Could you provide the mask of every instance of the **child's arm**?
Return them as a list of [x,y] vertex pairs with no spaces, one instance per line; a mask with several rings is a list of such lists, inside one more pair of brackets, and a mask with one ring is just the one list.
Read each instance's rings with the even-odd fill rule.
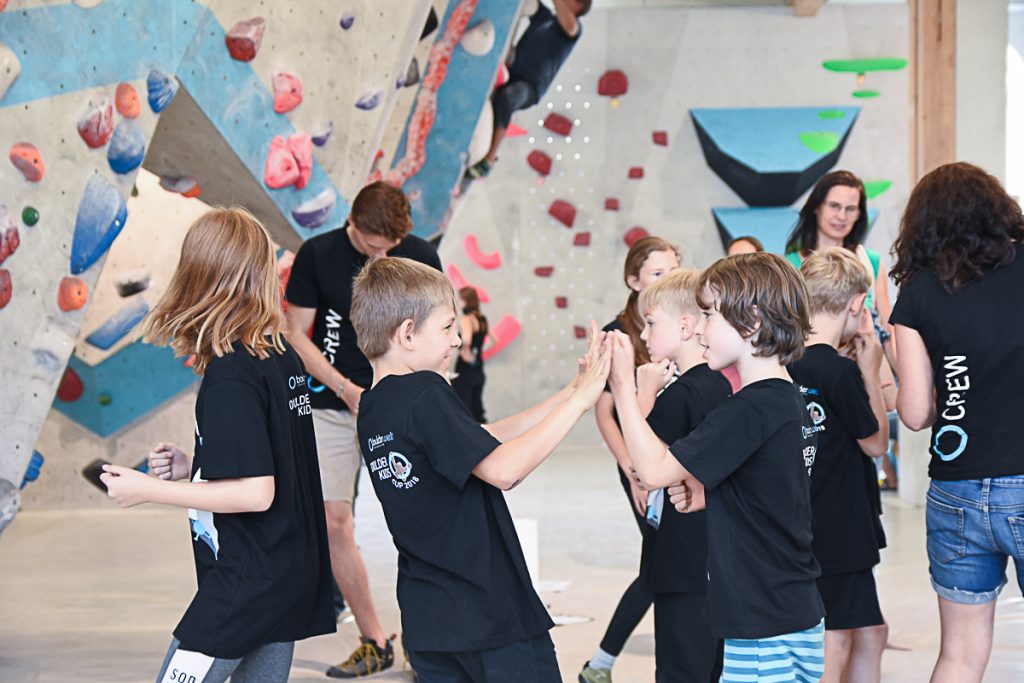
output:
[[898,361],[898,374],[900,381],[897,403],[897,408],[901,421],[913,431],[920,431],[932,425],[936,419],[933,370],[926,346],[917,330],[898,324],[894,327],[899,350]]
[[121,507],[130,507],[143,503],[156,503],[217,513],[232,513],[261,512],[267,510],[273,502],[275,494],[274,476],[264,476],[203,482],[179,481],[167,481],[151,477],[131,468],[108,464],[103,466],[104,473],[100,477],[107,488],[109,496],[117,501]]
[[676,367],[674,363],[666,358],[657,363],[648,363],[636,369],[637,398],[642,415],[646,419],[652,410],[659,391],[665,388],[676,372]]
[[888,450],[889,440],[888,420],[885,403],[881,387],[880,371],[883,358],[883,351],[870,319],[870,313],[865,309],[862,313],[862,317],[866,322],[853,340],[856,351],[856,362],[860,370],[869,399],[872,412],[880,428],[870,436],[857,440],[861,449],[865,454],[877,458],[885,455]]
[[556,17],[563,31],[571,38],[576,37],[579,31],[579,26],[577,18],[571,7],[568,5],[566,0],[552,0],[555,8]]
[[581,417],[597,400],[607,379],[610,365],[610,342],[606,340],[600,345],[600,350],[589,364],[584,375],[578,379],[576,388],[568,398],[557,406],[532,428],[521,435],[500,445],[480,462],[473,470],[473,474],[485,482],[504,490],[510,490],[545,460]]
[[633,466],[630,460],[623,436],[614,417],[614,400],[611,393],[607,391],[603,391],[595,406],[595,418],[599,431],[621,470],[626,473],[630,484],[630,491],[634,506],[640,514],[646,514],[647,492],[640,487],[633,474]]
[[640,481],[645,488],[652,490],[693,478],[652,431],[641,412],[636,393],[633,360],[633,349],[628,337],[616,332],[613,339],[613,358],[610,382],[627,451]]
[[[286,336],[289,343],[299,355],[307,372],[341,399],[353,415],[357,415],[360,397],[363,389],[338,372],[306,334],[315,322],[316,309],[301,307],[290,303],[285,314],[287,326]],[[342,391],[338,393],[338,388],[343,382]]]

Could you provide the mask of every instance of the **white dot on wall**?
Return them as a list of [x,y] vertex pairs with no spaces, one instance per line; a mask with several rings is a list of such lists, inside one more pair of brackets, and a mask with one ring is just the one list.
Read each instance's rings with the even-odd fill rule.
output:
[[536,222],[535,220],[531,220],[530,223],[531,226],[536,226]]
[[534,282],[532,285],[531,283],[531,290],[536,290],[537,286]]
[[566,240],[566,238],[563,234],[560,238],[560,242],[564,243]]
[[552,352],[556,350],[556,348],[555,344],[550,344],[549,347],[549,351],[553,351]]
[[593,219],[588,219],[588,225],[593,225],[594,222]]
[[555,189],[553,188],[552,187],[549,191],[550,194],[555,194]]
[[544,121],[543,119],[539,119],[538,121],[538,125],[543,125]]
[[592,283],[588,283],[588,289],[593,289],[593,285]]
[[532,344],[530,348],[531,352],[536,352],[537,350],[537,346]]
[[559,335],[561,336],[565,336],[566,333],[564,329],[560,329],[559,331]]
[[582,85],[578,84],[574,86],[574,90],[577,92],[580,92],[581,90],[581,86]]
[[541,235],[540,237],[540,241],[542,242],[546,242],[547,240],[546,236]]
[[532,136],[531,135],[528,139],[529,143],[531,144],[535,143],[535,138]]
[[530,189],[530,193],[533,194],[537,193],[536,192],[536,188],[531,187]]
[[554,108],[552,107],[554,106],[552,102],[548,102],[547,105],[546,105],[549,110]]
[[565,106],[567,110],[571,109],[572,108],[572,104],[571,102],[567,102]]
[[583,267],[579,267],[578,270],[579,273],[583,273],[584,272],[584,268]]
[[575,288],[575,284],[573,283],[569,283],[568,287],[569,289],[573,289]]
[[546,336],[547,335],[547,331],[545,329],[541,329],[540,331],[540,335],[542,336]]
[[567,143],[571,143],[572,141],[572,140],[571,136],[567,136],[565,139],[566,144]]
[[559,173],[559,177],[565,177],[565,173],[564,171],[560,171]]
[[574,192],[574,188],[571,188],[567,191],[571,194],[575,193]]
[[548,145],[549,144],[553,143],[553,137],[549,136],[547,138]]
[[559,360],[559,365],[560,367],[564,367],[566,363],[564,358]]
[[[584,177],[585,174],[584,171],[579,171],[578,174],[579,177]],[[592,188],[591,191],[592,193]]]
[[585,109],[589,109],[591,105],[590,104],[589,102],[584,102],[584,105],[583,105]]
[[559,84],[559,85],[556,86],[556,90],[557,92],[561,92],[563,90],[563,86]]
[[574,121],[574,125],[579,126],[581,123],[582,122],[578,119],[575,119]]
[[574,159],[578,160],[581,158],[581,154],[579,153],[575,153],[574,155]]
[[571,312],[568,316],[569,321],[573,321],[575,318],[575,317]]
[[554,320],[556,316],[554,315],[556,314],[550,314],[549,318],[550,320]]
[[563,154],[560,153],[556,154],[556,160],[562,160],[562,155]]
[[568,345],[567,346],[567,350],[571,351],[575,350],[575,346],[574,344],[570,344]]
[[585,143],[589,143],[590,139],[589,136],[584,136],[583,141]]
[[531,314],[530,317],[530,319],[534,321],[537,319],[537,315],[535,314]]

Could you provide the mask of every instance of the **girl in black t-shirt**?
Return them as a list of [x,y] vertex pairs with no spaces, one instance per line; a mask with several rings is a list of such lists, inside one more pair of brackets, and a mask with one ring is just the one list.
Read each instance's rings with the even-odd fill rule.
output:
[[287,681],[295,640],[334,631],[328,544],[306,375],[298,356],[284,341],[273,243],[255,217],[240,209],[215,209],[201,216],[190,228],[183,243],[179,265],[167,290],[147,320],[147,337],[156,344],[169,344],[179,356],[192,355],[196,373],[203,376],[196,402],[196,435],[194,458],[172,444],[159,444],[149,456],[150,476],[128,468],[105,464],[101,478],[110,496],[124,507],[150,502],[188,508],[199,589],[176,629],[158,680],[243,681]]
[[475,288],[466,286],[460,289],[458,293],[462,306],[462,314],[459,320],[459,331],[462,342],[455,366],[456,375],[451,382],[451,386],[479,423],[486,422],[482,398],[485,379],[484,371],[483,346],[489,330],[487,318],[481,313],[479,297]]
[[1014,557],[1018,583],[1024,589],[1024,461],[1019,447],[1024,438],[1024,405],[1019,398],[1024,381],[1024,260],[1020,256],[1024,225],[1021,209],[993,176],[970,164],[954,162],[925,175],[910,196],[894,248],[898,257],[892,276],[901,289],[891,319],[895,327],[900,381],[898,415],[912,431],[932,427],[926,521],[931,582],[938,595],[942,638],[940,653],[931,681],[980,682],[991,651],[996,600],[1004,584],[1007,558]]

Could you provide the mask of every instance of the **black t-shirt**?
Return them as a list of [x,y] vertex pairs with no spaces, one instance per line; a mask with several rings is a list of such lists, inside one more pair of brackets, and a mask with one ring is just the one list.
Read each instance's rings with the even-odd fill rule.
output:
[[577,23],[578,28],[576,36],[570,37],[562,27],[554,13],[541,3],[538,10],[530,19],[529,25],[515,47],[515,57],[510,69],[511,79],[525,80],[533,85],[539,98],[543,96],[582,34],[582,23]]
[[[679,513],[670,503],[666,492],[660,522],[656,532],[644,535],[640,575],[646,589],[653,593],[706,593],[707,576],[708,538],[706,511]],[[690,369],[660,393],[647,419],[649,426],[663,443],[671,444],[690,433],[709,413],[723,403],[731,394],[730,383],[721,373],[711,370],[707,364],[700,364]]]
[[543,635],[554,625],[534,589],[502,491],[472,475],[472,470],[501,443],[480,426],[446,381],[435,372],[421,371],[409,374],[386,376],[361,396],[357,428],[363,456],[399,556],[397,588],[405,645],[409,650],[454,652],[490,649]]
[[804,402],[794,384],[779,378],[751,383],[713,411],[689,435],[669,446],[672,453],[705,487],[709,542],[708,593],[713,635],[722,638],[764,638],[807,629],[819,624],[825,612],[815,582],[821,570],[812,552],[812,523],[809,476],[814,461],[815,435]]
[[174,632],[182,648],[221,658],[240,658],[266,643],[293,641],[335,631],[331,572],[323,501],[305,371],[299,357],[289,346],[284,354],[273,353],[260,361],[236,342],[233,352],[210,361],[200,387],[195,408],[196,436],[191,480],[198,481],[274,476],[275,498],[267,511],[231,514],[189,510],[198,583],[198,592]]
[[[287,303],[316,310],[312,339],[322,353],[341,374],[360,387],[368,387],[372,380],[372,370],[367,360],[358,347],[356,335],[349,316],[351,305],[353,280],[369,259],[352,245],[345,227],[309,239],[301,247],[295,257],[286,291]],[[427,242],[411,234],[389,252],[389,256],[408,258],[442,270],[437,251]],[[347,410],[347,406],[335,393],[335,387],[325,387],[310,375],[309,388],[313,408]]]
[[924,342],[931,361],[936,395],[936,420],[932,427],[930,477],[939,480],[960,480],[1024,475],[1024,456],[1019,449],[1024,437],[1024,402],[1019,398],[1024,382],[1024,319],[1020,297],[1024,287],[1024,259],[1017,245],[1015,259],[1003,267],[986,272],[982,278],[966,285],[954,294],[948,294],[932,272],[920,272],[901,288],[889,322],[917,330]]
[[828,344],[815,344],[807,347],[803,356],[787,368],[804,397],[809,415],[817,432],[817,449],[811,479],[811,495],[813,518],[813,549],[824,576],[857,571],[874,566],[880,561],[879,543],[874,526],[875,512],[870,498],[863,453],[856,441],[877,433],[879,425],[872,411],[861,372],[854,361],[840,356],[837,350]]

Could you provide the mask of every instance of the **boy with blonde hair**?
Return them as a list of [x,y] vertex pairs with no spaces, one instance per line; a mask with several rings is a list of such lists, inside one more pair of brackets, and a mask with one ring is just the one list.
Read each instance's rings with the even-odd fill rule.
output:
[[[826,609],[824,682],[877,683],[887,631],[880,609],[872,568],[879,563],[881,539],[876,530],[877,517],[870,498],[876,470],[871,457],[884,457],[888,447],[888,424],[879,376],[883,353],[864,302],[872,284],[867,269],[853,253],[840,247],[814,251],[800,266],[809,293],[812,329],[804,356],[787,367],[804,397],[818,437],[818,448],[811,480],[811,497],[813,517],[813,551],[823,571],[816,584]],[[851,344],[856,360],[841,356],[838,348]]]
[[602,393],[610,365],[610,345],[594,333],[588,352],[572,382],[549,399],[520,414],[487,426],[478,424],[443,376],[460,344],[454,291],[445,276],[429,267],[400,257],[370,260],[356,279],[351,313],[360,348],[373,366],[373,385],[362,394],[356,426],[364,458],[399,555],[397,590],[407,652],[420,680],[556,683],[561,680],[549,631],[553,624],[534,589],[502,491],[512,489],[544,460]]
[[720,259],[700,275],[697,300],[702,316],[695,329],[710,369],[719,370],[735,363],[742,383],[741,391],[712,411],[690,434],[666,447],[645,427],[635,393],[631,361],[633,352],[626,337],[615,336],[611,385],[627,445],[640,482],[649,489],[683,483],[668,490],[679,511],[702,510],[706,499],[708,530],[708,596],[712,635],[724,639],[723,683],[768,679],[775,681],[818,681],[823,669],[823,609],[815,581],[820,571],[811,549],[812,534],[809,477],[815,454],[814,434],[803,400],[784,367],[801,355],[809,327],[806,290],[798,273],[779,256],[757,252]]

